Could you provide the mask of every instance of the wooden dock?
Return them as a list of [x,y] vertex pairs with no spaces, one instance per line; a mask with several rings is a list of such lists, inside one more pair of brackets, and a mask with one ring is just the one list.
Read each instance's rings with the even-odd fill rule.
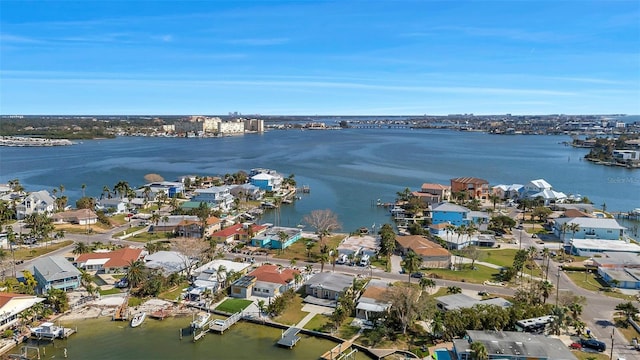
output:
[[277,344],[281,346],[285,346],[291,348],[301,339],[297,334],[301,331],[301,329],[294,326],[292,326],[282,333],[281,337],[278,341]]
[[128,294],[124,299],[123,303],[117,308],[112,318],[112,320],[125,321],[127,321],[129,317],[128,304]]
[[350,356],[355,352],[353,351],[343,356],[343,353],[350,348],[353,343],[353,340],[349,340],[342,343],[337,344],[335,347],[324,353],[321,357],[321,359],[326,360],[335,360],[342,359],[346,357]]

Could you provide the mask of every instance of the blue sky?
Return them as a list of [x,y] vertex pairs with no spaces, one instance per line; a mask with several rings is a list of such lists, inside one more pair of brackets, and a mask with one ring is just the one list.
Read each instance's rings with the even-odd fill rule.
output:
[[224,114],[235,111],[245,114],[394,115],[469,113],[480,114],[606,114],[615,113],[640,114],[640,1],[550,1],[347,1],[22,1],[2,0],[0,4],[0,114]]

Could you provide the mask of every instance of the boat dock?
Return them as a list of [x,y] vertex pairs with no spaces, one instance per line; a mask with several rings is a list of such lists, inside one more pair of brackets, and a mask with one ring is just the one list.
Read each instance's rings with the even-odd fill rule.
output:
[[282,333],[281,337],[278,341],[277,344],[281,346],[285,346],[291,348],[301,339],[297,334],[301,331],[301,329],[294,326],[292,326]]
[[[203,325],[202,329],[198,330],[199,329],[193,329],[193,343],[204,337],[209,331],[213,331],[218,332],[221,334],[242,318],[242,314],[243,313],[239,312],[234,314],[225,320],[214,319],[209,321]],[[182,335],[182,329],[181,331],[181,337]]]
[[127,321],[129,317],[128,304],[128,294],[124,299],[123,303],[117,308],[112,318],[112,320],[125,321]]
[[326,352],[321,356],[321,359],[326,360],[336,360],[347,359],[353,356],[357,352],[357,348],[348,353],[344,354],[344,352],[351,348],[352,344],[353,344],[353,340],[349,340],[342,343],[340,343],[333,348]]

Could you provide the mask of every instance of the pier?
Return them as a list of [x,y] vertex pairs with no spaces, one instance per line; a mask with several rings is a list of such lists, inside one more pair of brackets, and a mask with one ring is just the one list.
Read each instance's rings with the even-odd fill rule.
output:
[[292,326],[282,333],[281,337],[278,341],[277,344],[281,346],[285,346],[291,348],[301,339],[297,334],[301,331],[301,329],[294,326]]
[[112,320],[125,321],[127,321],[129,317],[128,304],[128,294],[124,299],[123,303],[117,308],[112,318]]
[[349,340],[342,343],[340,343],[333,348],[326,352],[321,356],[321,359],[326,360],[339,360],[352,358],[357,351],[356,349],[344,354],[344,352],[350,349],[352,344],[353,344],[353,340]]
[[[225,330],[226,330],[239,321],[242,317],[242,313],[240,312],[234,314],[225,320],[221,320],[217,319],[211,320],[206,323],[198,333],[198,329],[193,329],[193,342],[197,341],[203,337],[210,331],[214,331],[223,334]],[[181,332],[182,335],[182,329]]]

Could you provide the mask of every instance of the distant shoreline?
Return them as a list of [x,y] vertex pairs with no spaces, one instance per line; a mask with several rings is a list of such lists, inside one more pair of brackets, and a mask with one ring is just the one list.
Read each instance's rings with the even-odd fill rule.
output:
[[4,136],[0,138],[0,146],[17,147],[39,147],[62,146],[67,146],[75,144],[69,140],[65,139],[56,139],[42,138],[24,137]]

